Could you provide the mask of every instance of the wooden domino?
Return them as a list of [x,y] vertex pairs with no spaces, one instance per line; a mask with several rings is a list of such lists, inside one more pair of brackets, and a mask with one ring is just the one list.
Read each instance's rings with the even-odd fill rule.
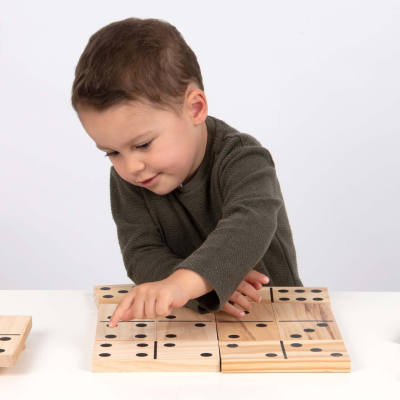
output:
[[137,285],[132,284],[130,285],[118,285],[98,286],[94,286],[94,297],[96,305],[99,309],[99,304],[118,304],[126,293],[132,288]]
[[216,313],[198,314],[187,308],[173,309],[170,315],[153,319],[135,319],[128,321],[119,321],[115,328],[109,328],[108,323],[116,307],[123,297],[134,285],[94,286],[94,295],[98,311],[98,316],[92,360],[92,372],[160,372],[164,371],[185,372],[193,371],[250,372],[351,372],[351,361],[333,314],[327,288],[270,287],[264,286],[259,291],[262,298],[261,302],[255,302],[249,298],[252,308],[244,317],[238,318],[222,311]]
[[125,321],[119,321],[116,327],[108,328],[108,322],[117,305],[118,304],[100,304],[99,309],[92,363],[92,372],[101,372],[178,371],[220,371],[220,360],[217,333],[215,327],[215,317],[214,313],[200,315],[186,308],[173,309],[173,313],[165,317],[160,317],[155,320],[148,319]]
[[0,367],[11,367],[15,365],[21,351],[25,349],[25,343],[30,331],[32,327],[32,316],[4,316],[0,315]]

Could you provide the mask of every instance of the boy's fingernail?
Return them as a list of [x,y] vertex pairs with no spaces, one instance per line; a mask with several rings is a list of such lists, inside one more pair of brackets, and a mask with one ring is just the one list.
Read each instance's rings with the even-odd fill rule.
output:
[[113,323],[110,322],[109,325],[109,327],[113,327]]
[[269,278],[268,277],[264,277],[263,281],[264,279],[264,282],[268,283],[269,282]]

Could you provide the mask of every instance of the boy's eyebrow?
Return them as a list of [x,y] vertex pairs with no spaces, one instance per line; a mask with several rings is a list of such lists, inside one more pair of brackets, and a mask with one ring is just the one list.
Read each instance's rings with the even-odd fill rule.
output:
[[[126,143],[124,146],[124,147],[133,142],[136,141],[142,137],[148,135],[148,134],[153,132],[153,130],[150,130],[145,132],[141,134],[140,134]],[[106,150],[107,148],[103,146],[96,144],[97,145],[95,146],[101,150]]]

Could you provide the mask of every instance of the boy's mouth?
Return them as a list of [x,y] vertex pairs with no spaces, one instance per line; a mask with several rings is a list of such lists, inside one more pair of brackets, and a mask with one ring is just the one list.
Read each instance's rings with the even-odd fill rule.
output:
[[143,186],[148,186],[153,184],[157,180],[159,175],[161,174],[159,173],[157,174],[151,178],[147,180],[140,182],[138,183],[145,185]]

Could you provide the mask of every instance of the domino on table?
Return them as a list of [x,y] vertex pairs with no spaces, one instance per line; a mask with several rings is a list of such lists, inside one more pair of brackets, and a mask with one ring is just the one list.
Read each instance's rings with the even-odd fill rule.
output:
[[32,327],[32,316],[6,316],[0,315],[0,367],[11,367],[15,365],[21,351],[25,349],[25,343],[30,331]]

